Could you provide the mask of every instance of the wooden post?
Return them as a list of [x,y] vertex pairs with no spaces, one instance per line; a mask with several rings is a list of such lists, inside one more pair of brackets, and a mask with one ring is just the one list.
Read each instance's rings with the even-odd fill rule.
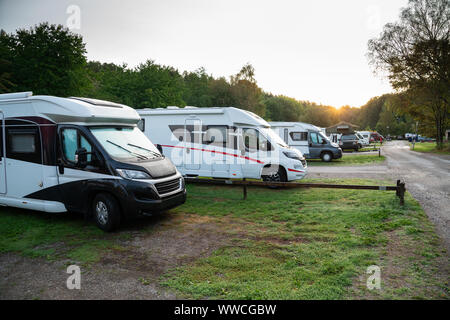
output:
[[400,200],[400,204],[403,205],[404,205],[404,195],[406,190],[405,187],[405,183],[400,181],[401,180],[397,180],[397,185],[396,196],[398,196]]
[[[247,198],[247,186],[245,183],[243,186],[243,199],[246,200]],[[244,179],[243,177],[243,181],[246,181],[245,177]]]
[[381,147],[380,149],[379,147],[378,152],[379,157],[381,157]]

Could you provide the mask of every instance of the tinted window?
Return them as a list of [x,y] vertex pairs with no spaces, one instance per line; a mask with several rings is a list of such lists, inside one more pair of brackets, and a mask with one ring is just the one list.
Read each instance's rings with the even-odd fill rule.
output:
[[347,136],[342,136],[342,140],[357,140],[356,136],[354,135],[345,135]]
[[41,154],[40,137],[38,128],[34,126],[24,126],[26,127],[14,128],[7,128],[6,131],[7,139],[7,143],[6,150],[8,158],[13,159],[36,163],[41,163]]
[[308,137],[308,133],[306,132],[291,132],[290,135],[292,140],[295,141],[307,141]]

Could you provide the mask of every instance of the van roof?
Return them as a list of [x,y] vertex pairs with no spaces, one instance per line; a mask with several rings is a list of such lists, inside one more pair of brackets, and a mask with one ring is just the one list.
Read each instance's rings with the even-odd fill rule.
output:
[[[38,95],[33,97],[32,92],[20,92],[22,93],[0,94],[0,108],[2,108],[6,118],[11,117],[35,116],[44,118],[55,123],[102,124],[136,124],[140,119],[138,113],[132,108],[128,106],[107,101],[95,99],[75,97],[64,98],[52,96]],[[32,106],[26,106],[22,108],[16,107],[19,102],[31,102]],[[9,104],[14,105],[14,108],[8,108]]]
[[269,122],[269,124],[273,127],[299,127],[303,129],[303,130],[320,131],[322,130],[318,127],[314,125],[306,123],[300,122]]
[[199,107],[187,106],[183,108],[172,106],[164,108],[149,109],[149,108],[137,110],[140,116],[184,116],[188,115],[193,116],[203,116],[212,115],[216,117],[222,115],[235,124],[239,125],[239,124],[269,127],[271,126],[264,119],[252,112],[234,107]]

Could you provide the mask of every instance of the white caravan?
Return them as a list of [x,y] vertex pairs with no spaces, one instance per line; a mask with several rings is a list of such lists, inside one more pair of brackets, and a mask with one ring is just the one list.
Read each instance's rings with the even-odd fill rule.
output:
[[50,212],[64,212],[69,211],[80,212],[87,216],[92,215],[100,228],[107,231],[117,228],[123,217],[151,214],[184,203],[186,196],[183,178],[170,161],[159,153],[157,149],[137,127],[140,117],[134,109],[126,106],[105,101],[82,98],[61,98],[49,96],[33,96],[31,92],[0,94],[0,205]]
[[368,131],[356,131],[355,134],[358,138],[362,146],[368,146],[370,143],[370,132]]
[[145,133],[155,144],[159,144],[164,155],[169,157],[183,175],[190,176],[200,176],[218,178],[249,178],[262,179],[266,181],[288,181],[301,179],[305,177],[307,164],[301,152],[290,147],[273,131],[265,120],[251,112],[232,107],[199,108],[195,107],[168,107],[155,109],[143,109],[138,111],[142,119],[142,129]]
[[361,135],[364,140],[364,145],[366,145],[366,146],[370,144],[370,137],[372,132],[368,131],[357,131],[358,134]]
[[322,132],[320,128],[310,124],[299,122],[270,122],[272,129],[291,147],[299,150],[304,154],[307,159],[321,159],[326,162],[330,161],[333,159],[338,159],[342,157],[342,151],[337,144],[330,141]]

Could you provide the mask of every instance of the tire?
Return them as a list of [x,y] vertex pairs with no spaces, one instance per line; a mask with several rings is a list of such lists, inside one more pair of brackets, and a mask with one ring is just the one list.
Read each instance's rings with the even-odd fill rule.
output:
[[[276,166],[277,170],[275,172],[274,169],[276,168],[272,168],[272,166],[263,169],[263,174],[261,177],[264,182],[287,182],[287,177],[285,172],[283,168]],[[276,188],[279,186],[268,186],[271,188]],[[269,171],[272,169],[274,171]]]
[[100,193],[94,198],[92,206],[92,210],[94,219],[98,227],[104,231],[109,232],[115,230],[120,224],[121,213],[119,204],[116,199],[112,196],[106,193]]
[[330,162],[333,158],[332,154],[328,152],[324,152],[323,154],[322,152],[321,158],[323,162]]

